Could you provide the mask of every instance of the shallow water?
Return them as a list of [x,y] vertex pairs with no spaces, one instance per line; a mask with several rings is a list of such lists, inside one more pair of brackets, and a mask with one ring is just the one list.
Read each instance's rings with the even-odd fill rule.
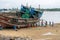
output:
[[43,19],[49,22],[50,21],[52,21],[56,23],[60,23],[60,11],[44,11],[42,16],[41,19]]

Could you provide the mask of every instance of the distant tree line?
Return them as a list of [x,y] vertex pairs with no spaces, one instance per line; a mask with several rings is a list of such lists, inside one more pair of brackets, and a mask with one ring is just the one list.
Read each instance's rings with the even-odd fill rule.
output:
[[51,9],[39,9],[42,11],[60,11],[60,8],[53,8]]
[[[52,9],[48,8],[46,9],[39,9],[42,11],[60,11],[60,8],[50,8]],[[16,8],[11,8],[13,9],[0,9],[0,11],[5,10],[5,11],[10,10],[16,10]],[[37,10],[39,10],[38,7]]]

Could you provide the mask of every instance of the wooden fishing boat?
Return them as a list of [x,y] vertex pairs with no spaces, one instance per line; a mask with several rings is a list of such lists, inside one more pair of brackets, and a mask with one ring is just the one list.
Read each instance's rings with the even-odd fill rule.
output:
[[43,12],[31,7],[30,8],[22,5],[20,10],[19,11],[11,12],[4,12],[0,13],[0,24],[2,28],[9,27],[17,26],[15,27],[19,28],[24,27],[29,27],[36,26],[36,22],[38,22],[43,13]]

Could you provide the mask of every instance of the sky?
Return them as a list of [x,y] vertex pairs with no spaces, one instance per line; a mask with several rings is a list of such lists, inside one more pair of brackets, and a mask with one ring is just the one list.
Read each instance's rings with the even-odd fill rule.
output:
[[38,8],[38,6],[39,4],[41,8],[60,8],[60,0],[0,0],[0,8],[18,8],[16,7],[20,8],[21,4],[26,5],[28,2],[28,6],[32,5],[30,6],[37,8]]

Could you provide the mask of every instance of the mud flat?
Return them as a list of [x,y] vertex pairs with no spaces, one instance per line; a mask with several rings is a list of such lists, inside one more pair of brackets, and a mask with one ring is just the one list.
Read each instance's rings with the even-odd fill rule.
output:
[[[60,24],[55,24],[52,28],[51,26],[43,27],[38,27],[26,28],[22,28],[17,30],[19,31],[16,31],[12,29],[6,29],[0,30],[0,39],[3,40],[5,38],[8,40],[13,39],[14,40],[60,40]],[[9,39],[9,38],[10,38],[11,39]]]

